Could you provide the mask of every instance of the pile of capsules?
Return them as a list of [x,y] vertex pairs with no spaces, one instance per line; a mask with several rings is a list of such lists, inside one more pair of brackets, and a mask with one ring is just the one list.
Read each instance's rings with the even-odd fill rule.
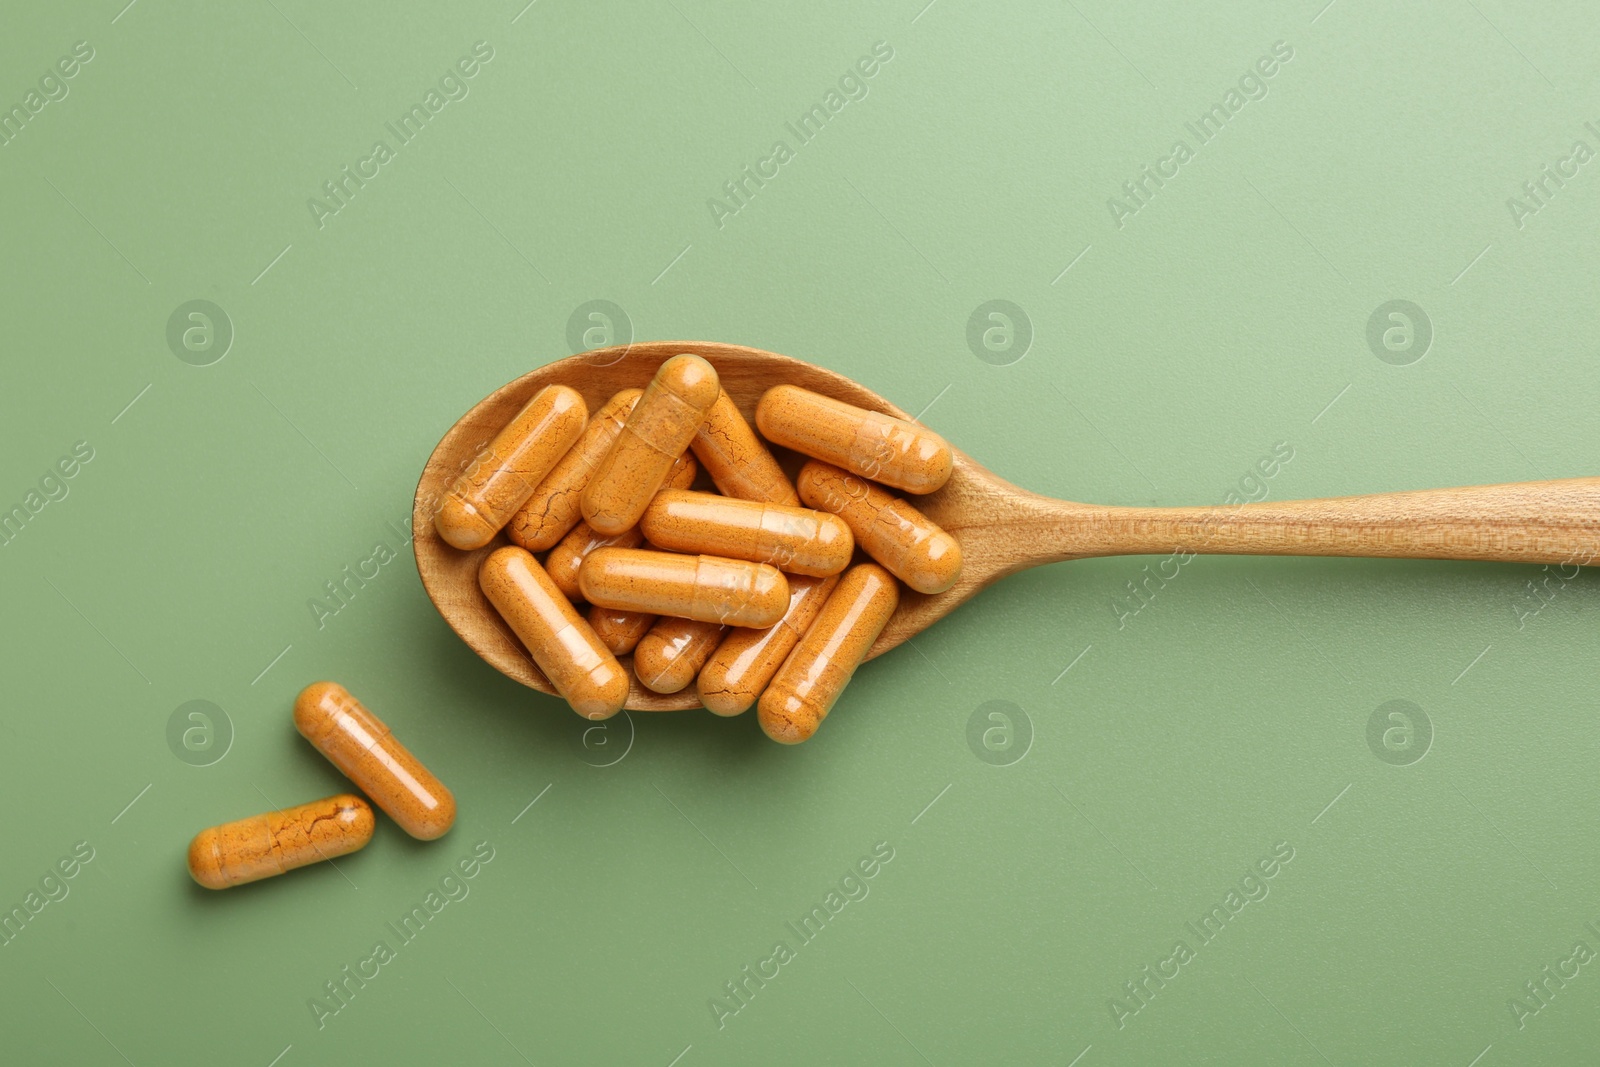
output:
[[[899,604],[898,580],[920,593],[942,593],[956,582],[962,561],[956,540],[882,485],[917,495],[934,492],[952,471],[952,450],[942,438],[920,426],[785,384],[766,390],[756,410],[758,436],[723,389],[714,368],[698,355],[680,354],[665,361],[646,388],[620,391],[591,418],[580,395],[568,386],[547,385],[514,416],[441,499],[433,520],[442,540],[461,551],[482,550],[503,530],[511,543],[489,553],[479,568],[479,586],[552,684],[581,716],[603,720],[625,707],[630,675],[617,657],[632,653],[632,671],[644,688],[668,695],[695,683],[702,704],[717,715],[734,716],[757,704],[759,724],[772,739],[793,745],[812,736]],[[810,457],[793,485],[762,439]],[[691,491],[697,459],[721,494]],[[858,546],[872,562],[851,564]],[[587,619],[574,605],[588,603]]]
[[[385,724],[338,683],[317,681],[304,689],[295,700],[294,719],[297,730],[406,832],[421,841],[443,837],[455,821],[456,805],[452,793],[396,739]],[[209,889],[223,889],[278,875],[314,862],[338,858],[364,848],[375,831],[375,816],[362,796],[340,794],[290,808],[256,815],[200,831],[188,846],[187,865],[193,880]]]

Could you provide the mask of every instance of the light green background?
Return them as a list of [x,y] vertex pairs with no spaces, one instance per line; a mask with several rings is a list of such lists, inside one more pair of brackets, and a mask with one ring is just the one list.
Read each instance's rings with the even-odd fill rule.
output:
[[[4,324],[0,508],[17,504],[78,440],[95,456],[0,553],[5,668],[0,740],[0,907],[15,907],[79,840],[96,856],[0,953],[0,1059],[14,1064],[668,1063],[1437,1064],[1587,1063],[1600,1036],[1600,962],[1585,966],[1520,1027],[1508,1003],[1582,941],[1600,951],[1594,686],[1600,586],[1526,566],[1197,558],[1120,629],[1111,602],[1150,560],[1080,561],[1008,579],[908,646],[865,668],[812,743],[780,749],[747,718],[636,715],[599,738],[557,702],[516,686],[477,661],[429,606],[407,549],[320,630],[307,601],[403,528],[422,462],[451,422],[493,387],[567,353],[568,315],[594,298],[623,306],[636,337],[737,341],[816,361],[880,390],[1011,481],[1063,498],[1130,504],[1221,501],[1279,441],[1295,455],[1267,485],[1271,499],[1596,474],[1599,163],[1588,163],[1519,228],[1505,202],[1600,122],[1594,14],[1584,3],[1246,1],[1201,14],[1192,4],[900,2],[763,6],[679,0],[589,6],[554,0],[349,8],[286,0],[220,4],[10,4],[0,34],[0,105],[13,105],[80,39],[96,55],[0,154],[0,319]],[[182,850],[200,827],[339,790],[343,780],[292,731],[293,693],[323,676],[345,681],[455,789],[462,816],[444,841],[413,843],[385,819],[364,853],[252,887],[210,895],[187,880]],[[305,205],[480,40],[494,59],[323,228]],[[1106,202],[1172,143],[1280,39],[1294,59],[1119,230]],[[1295,849],[1270,886],[1120,1029],[1108,1005],[1280,841]],[[480,840],[495,859],[320,1030],[307,1001],[358,960]],[[225,359],[196,368],[168,350],[167,318],[193,298],[220,304],[237,334]],[[193,698],[222,706],[236,733],[221,762],[194,768],[168,750],[167,719]],[[967,317],[993,297],[1022,306],[1035,336],[1021,361],[996,367],[968,349]],[[1392,366],[1367,347],[1367,317],[1391,298],[1417,302],[1435,331],[1424,359]],[[1420,763],[1383,762],[1366,739],[1373,711],[1397,698],[1420,707],[1434,735]],[[968,718],[986,701],[1011,701],[1032,729],[1025,757],[996,767],[968,748]],[[784,131],[879,40],[894,56],[809,145]],[[811,944],[786,929],[882,841],[894,856]],[[781,138],[795,157],[720,229],[706,201]],[[796,955],[720,1029],[709,1002],[782,939]]]

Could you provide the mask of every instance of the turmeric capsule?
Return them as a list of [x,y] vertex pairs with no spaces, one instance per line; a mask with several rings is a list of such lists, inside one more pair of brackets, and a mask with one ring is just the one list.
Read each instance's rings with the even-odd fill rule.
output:
[[850,526],[856,540],[867,553],[913,589],[926,594],[942,593],[954,585],[961,571],[961,553],[957,541],[911,505],[879,487],[828,464],[811,460],[800,470],[800,492],[806,504],[838,516]]
[[473,550],[489,543],[582,433],[589,413],[580,395],[568,386],[550,385],[541,390],[510,421],[454,483],[435,512],[435,526],[441,538],[458,549]]
[[223,889],[274,876],[315,862],[341,857],[361,849],[370,841],[376,822],[371,807],[356,795],[340,794],[290,808],[261,814],[203,830],[191,841],[187,856],[188,871],[197,883],[209,889]]
[[457,812],[453,794],[394,737],[387,726],[341,685],[325,681],[311,684],[300,693],[294,705],[294,721],[299,732],[411,836],[421,840],[434,840],[450,830]]
[[752,706],[820,612],[827,598],[838,582],[838,576],[822,577],[791,576],[789,580],[790,598],[788,610],[777,624],[766,629],[736,628],[731,630],[700,670],[697,679],[697,688],[702,704],[716,715],[731,716],[741,714]]
[[825,717],[897,607],[899,596],[896,580],[881,566],[868,563],[853,567],[842,576],[810,628],[795,647],[758,703],[758,718],[763,731],[774,740],[791,745],[809,739]]
[[[593,550],[603,547],[638,548],[644,543],[644,535],[636,525],[616,535],[601,535],[586,522],[580,521],[548,555],[543,566],[568,601],[579,601],[583,599],[578,583],[579,569],[584,559]],[[696,462],[690,455],[679,456],[669,474],[667,488],[683,489],[692,483],[696,473]]]
[[617,534],[635,525],[653,496],[664,483],[674,460],[684,453],[720,393],[717,373],[709,363],[695,354],[679,354],[663,363],[635,406],[622,431],[586,486],[580,503],[584,519],[601,534]]
[[727,393],[722,390],[690,446],[720,492],[726,496],[790,506],[799,505],[799,499],[792,484],[766,446],[757,436]]
[[617,393],[592,417],[582,435],[538,485],[533,493],[514,515],[507,526],[508,537],[514,543],[533,552],[545,551],[554,545],[581,520],[580,497],[595,470],[620,434],[630,412],[643,392],[638,389],[628,389]]
[[937,490],[947,481],[953,468],[953,452],[942,437],[920,425],[856,407],[795,386],[781,385],[768,389],[757,406],[757,424],[762,434],[773,443],[834,464],[866,477],[911,493],[924,494]]
[[726,627],[716,623],[664,616],[656,622],[635,649],[633,663],[634,672],[644,686],[658,693],[669,694],[678,692],[694,681],[701,668],[719,645]]
[[618,656],[632,652],[658,619],[652,614],[591,606],[587,617],[591,626],[603,644]]
[[515,546],[503,546],[488,555],[479,568],[479,584],[485,595],[511,627],[550,682],[578,713],[588,719],[606,719],[621,710],[628,696],[629,682],[626,671],[562,594],[530,552]]
[[770,564],[785,572],[822,577],[840,572],[849,564],[854,548],[853,534],[844,520],[827,512],[680,490],[666,490],[657,494],[643,515],[639,528],[650,543],[665,550],[707,554]]
[[783,574],[769,565],[703,555],[698,556],[632,549],[600,548],[589,554],[580,570],[579,581],[584,598],[593,604],[736,626],[763,627],[776,623],[788,605],[788,586]]

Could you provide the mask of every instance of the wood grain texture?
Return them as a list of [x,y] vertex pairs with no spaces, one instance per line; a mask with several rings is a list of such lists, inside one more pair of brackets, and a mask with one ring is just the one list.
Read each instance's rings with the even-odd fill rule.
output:
[[[988,472],[956,447],[953,475],[939,492],[913,498],[914,505],[958,540],[964,568],[954,588],[929,596],[908,590],[867,658],[878,656],[927,628],[999,578],[1039,564],[1096,556],[1169,553],[1178,550],[1218,554],[1323,555],[1590,564],[1600,557],[1600,477],[1236,506],[1147,508],[1107,507],[1048,499],[1019,488]],[[462,553],[439,540],[432,523],[433,506],[458,473],[539,388],[556,383],[572,386],[595,411],[620,389],[645,386],[665,358],[693,351],[713,363],[730,398],[751,421],[760,395],[773,384],[793,384],[859,406],[908,420],[911,416],[859,384],[823,368],[762,350],[712,342],[649,342],[585,353],[535,370],[489,395],[447,432],[424,467],[413,508],[414,549],[424,588],[452,629],[491,665],[517,681],[550,694],[554,691],[478,588],[476,570],[483,557],[506,541],[503,531],[484,549]],[[664,697],[635,684],[626,707],[639,711],[681,710],[700,706],[694,688]],[[779,455],[793,469],[796,457]]]

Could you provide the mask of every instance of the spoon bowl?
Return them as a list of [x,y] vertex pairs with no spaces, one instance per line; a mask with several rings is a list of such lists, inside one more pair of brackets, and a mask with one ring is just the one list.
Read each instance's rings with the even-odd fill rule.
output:
[[[1600,557],[1600,477],[1300,501],[1193,507],[1111,507],[1055,500],[1023,490],[986,470],[955,447],[953,473],[937,492],[908,500],[958,541],[962,552],[962,573],[952,589],[933,595],[903,589],[899,606],[867,657],[882,655],[940,620],[1001,577],[1044,563],[1094,556],[1175,552],[1469,559],[1588,565]],[[553,383],[573,387],[594,412],[621,389],[645,387],[665,359],[691,351],[713,364],[727,393],[751,424],[760,396],[774,384],[793,384],[859,407],[910,421],[912,416],[857,382],[812,364],[759,349],[723,343],[670,341],[598,349],[543,366],[490,393],[447,431],[424,467],[413,503],[413,547],[424,588],[450,627],[482,658],[513,680],[555,696],[555,690],[478,587],[477,574],[482,558],[508,541],[503,531],[481,549],[463,552],[441,541],[433,525],[434,508],[458,475],[537,391]],[[701,706],[693,688],[670,695],[656,694],[634,681],[625,707],[637,711],[685,710]]]
[[[413,548],[425,590],[452,629],[490,665],[520,683],[550,694],[557,692],[479,589],[476,572],[484,557],[508,542],[503,531],[485,547],[464,553],[440,539],[433,523],[433,509],[457,476],[534,394],[550,384],[564,384],[576,389],[593,412],[623,388],[644,388],[664,360],[684,351],[706,358],[717,370],[723,388],[753,426],[756,404],[767,388],[778,383],[793,384],[854,405],[909,420],[912,416],[854,381],[814,365],[763,350],[728,344],[701,342],[647,342],[596,350],[545,365],[498,389],[468,411],[444,436],[425,466],[413,504]],[[933,596],[903,590],[900,605],[867,657],[877,657],[928,627],[994,580],[1021,567],[998,568],[987,547],[1003,536],[1003,503],[1013,495],[1033,496],[993,476],[956,449],[953,474],[945,486],[933,494],[913,498],[916,506],[958,539],[963,551],[963,573],[954,588]],[[693,688],[665,696],[644,688],[635,679],[626,707],[636,711],[685,710],[701,706]]]

